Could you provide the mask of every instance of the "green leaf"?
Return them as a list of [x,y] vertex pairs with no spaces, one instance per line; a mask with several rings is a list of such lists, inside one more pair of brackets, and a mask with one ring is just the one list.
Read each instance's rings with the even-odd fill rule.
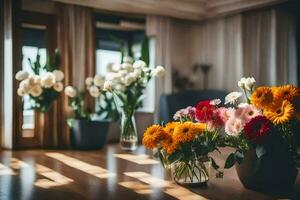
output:
[[244,158],[244,154],[238,151],[236,151],[234,155],[235,155],[235,159],[237,163],[238,162],[240,164],[243,162]]
[[148,66],[149,66],[150,60],[149,45],[149,39],[145,36],[142,43],[141,52],[141,60],[143,60],[147,65]]
[[235,153],[231,153],[226,160],[224,168],[226,168],[226,169],[230,168],[234,165],[236,161],[235,157]]
[[266,152],[265,148],[261,145],[257,145],[256,150],[256,154],[258,158],[262,157]]
[[181,153],[177,151],[178,152],[175,152],[169,156],[168,155],[168,159],[169,163],[174,163],[176,161],[181,159],[183,155],[181,154],[183,153]]

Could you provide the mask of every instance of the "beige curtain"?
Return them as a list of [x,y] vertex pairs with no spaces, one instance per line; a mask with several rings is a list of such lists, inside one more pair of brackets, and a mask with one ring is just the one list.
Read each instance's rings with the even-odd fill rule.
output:
[[[92,9],[73,5],[58,4],[57,14],[58,20],[58,47],[61,54],[61,67],[65,74],[64,85],[72,85],[80,89],[84,89],[84,81],[87,76],[93,76],[95,72],[95,61],[94,22]],[[67,118],[71,115],[71,111],[68,105],[68,99],[63,95],[61,102],[57,105],[60,105],[60,111],[57,116],[60,123],[57,127],[61,127],[59,138],[59,146],[64,147],[69,146],[69,129],[66,124]],[[87,102],[90,110],[95,105],[90,97]]]

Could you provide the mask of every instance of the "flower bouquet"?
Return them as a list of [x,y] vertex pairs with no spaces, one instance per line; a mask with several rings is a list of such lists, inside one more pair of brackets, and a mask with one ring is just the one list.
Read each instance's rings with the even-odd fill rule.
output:
[[[296,155],[297,151],[296,144],[296,125],[299,121],[300,107],[300,89],[292,85],[287,85],[276,87],[254,87],[255,82],[255,78],[243,78],[239,81],[238,85],[244,92],[247,103],[237,103],[238,98],[242,97],[243,93],[239,92],[230,93],[225,99],[225,104],[230,104],[233,106],[226,108],[222,107],[217,109],[222,111],[222,125],[225,130],[225,134],[224,138],[226,146],[232,147],[236,150],[228,156],[225,164],[225,168],[229,168],[236,164],[237,172],[241,181],[245,187],[259,191],[270,193],[279,193],[283,194],[290,191],[294,184],[295,179],[298,172],[293,159]],[[216,116],[214,125],[218,124],[219,118]]]
[[170,168],[173,179],[180,184],[197,184],[206,183],[209,179],[211,165],[217,172],[217,177],[222,177],[222,172],[218,171],[219,167],[214,160],[209,154],[210,153],[216,150],[218,151],[218,146],[221,145],[221,137],[217,131],[208,131],[206,124],[196,122],[195,117],[196,108],[188,107],[177,112],[173,118],[178,121],[168,123],[162,126],[158,125],[152,125],[144,132],[143,145],[149,149],[155,149],[156,151],[155,155],[159,157],[164,167]]
[[[26,71],[21,71],[17,72],[15,78],[20,82],[19,87],[17,91],[17,94],[22,97],[26,95],[29,95],[31,106],[34,110],[42,112],[48,112],[51,107],[53,101],[59,98],[59,93],[63,90],[63,86],[62,81],[64,78],[64,73],[57,69],[59,63],[51,63],[50,65],[49,59],[46,65],[43,68],[40,63],[40,56],[41,55],[37,54],[36,60],[33,64],[29,58],[29,62],[33,73],[33,75]],[[58,56],[56,53],[56,57]]]
[[151,78],[155,76],[159,77],[164,75],[165,69],[161,66],[159,66],[154,69],[149,68],[144,61],[140,60],[133,62],[131,58],[124,58],[124,63],[120,64],[109,65],[107,70],[108,72],[105,77],[105,81],[103,85],[103,90],[112,93],[113,99],[118,111],[121,115],[121,134],[120,139],[121,147],[125,150],[132,150],[136,149],[136,145],[138,140],[134,115],[136,110],[142,105],[142,101],[144,97],[144,90],[151,79]]

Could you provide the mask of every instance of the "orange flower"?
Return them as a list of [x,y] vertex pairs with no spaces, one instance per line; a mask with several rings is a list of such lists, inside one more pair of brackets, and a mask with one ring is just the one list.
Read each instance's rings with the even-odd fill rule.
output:
[[276,100],[280,100],[282,101],[284,100],[293,101],[295,97],[300,95],[300,90],[296,87],[292,85],[283,85],[285,86],[277,87],[274,89],[273,90],[274,97]]
[[167,135],[163,128],[161,126],[157,125],[153,125],[149,127],[148,127],[144,134],[142,142],[144,146],[150,149],[152,149],[156,147],[160,144],[163,139],[167,137]]
[[275,124],[282,124],[286,123],[292,119],[294,115],[294,108],[292,104],[288,101],[286,100],[282,101],[278,100],[279,101],[276,101],[264,111],[264,115],[271,121]]
[[183,143],[191,141],[195,139],[196,135],[201,133],[205,130],[203,130],[203,125],[196,124],[191,122],[184,122],[186,123],[182,123],[177,126],[176,127],[173,134],[173,139],[178,143]]
[[254,92],[251,97],[251,103],[259,108],[264,109],[271,105],[271,104],[273,100],[273,96],[272,89],[268,87],[258,87]]
[[175,152],[179,147],[179,145],[176,140],[174,140],[172,136],[167,136],[169,137],[166,137],[162,143],[163,148],[165,149],[168,154],[171,154]]
[[179,122],[170,122],[169,124],[168,122],[164,128],[164,130],[168,135],[172,136],[176,127],[177,126],[181,123]]

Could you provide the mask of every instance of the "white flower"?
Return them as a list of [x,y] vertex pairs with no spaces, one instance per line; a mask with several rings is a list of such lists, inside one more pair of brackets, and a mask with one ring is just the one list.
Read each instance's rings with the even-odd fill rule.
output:
[[[119,64],[113,64],[111,72],[116,72],[120,70],[121,69],[121,65]],[[108,72],[109,72],[109,71],[108,70]]]
[[220,104],[221,102],[221,100],[219,99],[215,99],[210,101],[210,105],[216,106]]
[[22,81],[21,81],[19,85],[19,89],[20,88],[26,93],[28,93],[31,88],[31,84],[30,86],[29,81],[30,80],[26,79]]
[[114,86],[113,82],[111,81],[105,81],[104,84],[103,89],[107,91],[112,91]]
[[229,104],[234,104],[237,100],[239,98],[243,95],[242,94],[241,92],[232,92],[228,94],[225,98],[225,104],[231,103]]
[[135,71],[133,73],[137,78],[141,76],[142,74],[142,69],[138,68],[133,70]]
[[55,80],[58,82],[62,81],[64,78],[64,73],[62,71],[58,70],[55,70],[52,72],[55,77]]
[[56,82],[58,83],[55,83],[53,87],[55,91],[60,92],[63,90],[63,84],[60,82]]
[[129,73],[125,70],[120,70],[118,73],[120,77],[123,77],[127,75]]
[[254,85],[256,82],[256,80],[252,77],[248,77],[246,80],[245,84],[245,88],[249,91],[251,91],[252,90]]
[[137,80],[136,74],[132,73],[131,73],[127,75],[124,80],[124,84],[127,86],[131,85],[131,84]]
[[246,77],[245,79],[244,77],[239,80],[241,81],[238,81],[238,85],[241,89],[245,89],[245,87]]
[[127,89],[126,88],[123,84],[118,84],[115,86],[115,90],[117,90],[121,92],[123,92]]
[[42,76],[41,81],[41,85],[46,88],[50,88],[55,84],[56,80],[54,74],[50,72],[47,72],[46,74]]
[[85,83],[88,87],[92,85],[93,83],[93,77],[87,77],[85,81]]
[[39,75],[34,75],[34,83],[35,85],[38,84],[40,85],[41,83],[41,79]]
[[28,84],[31,86],[34,86],[35,84],[35,75],[31,75],[26,79],[28,80]]
[[144,61],[140,60],[136,61],[133,63],[133,68],[138,69],[143,69],[143,68],[147,67],[147,65]]
[[92,86],[89,88],[89,92],[91,96],[96,98],[100,96],[100,92],[97,86]]
[[77,93],[77,91],[71,86],[67,86],[64,91],[67,96],[71,98],[72,98],[76,97]]
[[26,95],[27,94],[25,90],[24,89],[20,87],[19,89],[18,87],[17,94],[22,97]]
[[94,80],[93,80],[95,85],[99,87],[102,87],[105,81],[104,77],[100,75],[95,75]]
[[133,64],[127,63],[123,63],[122,65],[122,69],[123,69],[129,72],[133,72],[134,70],[133,66],[131,65]]
[[40,85],[35,85],[31,88],[30,93],[31,95],[35,97],[37,97],[41,95],[43,90],[42,89]]
[[113,72],[114,70],[113,69],[114,63],[108,63],[106,67],[106,71],[109,72]]
[[152,74],[153,72],[153,76],[161,77],[165,75],[165,68],[161,66],[158,66],[153,70]]
[[126,56],[124,57],[123,58],[123,63],[127,63],[132,64],[133,63],[133,59],[131,57],[127,56]]
[[21,81],[28,78],[29,77],[29,73],[25,71],[20,70],[22,71],[17,72],[15,76],[15,78],[19,81]]
[[123,77],[118,73],[108,73],[106,76],[106,80],[109,81],[113,81],[111,82],[117,83],[121,81],[121,77]]

